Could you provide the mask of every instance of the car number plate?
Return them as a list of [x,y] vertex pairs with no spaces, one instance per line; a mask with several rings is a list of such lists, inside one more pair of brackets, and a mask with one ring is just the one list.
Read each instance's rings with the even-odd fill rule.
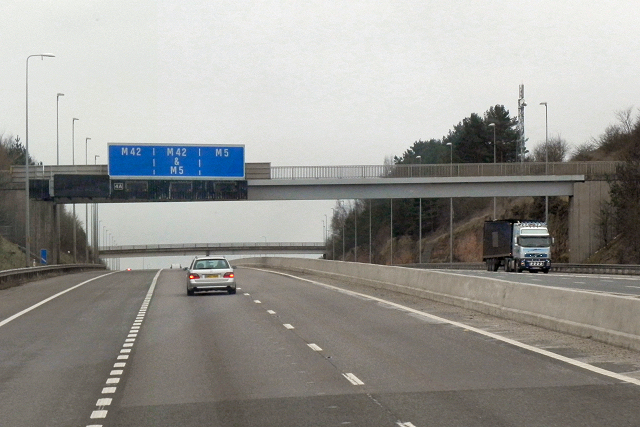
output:
[[218,278],[221,276],[218,274],[212,274],[208,275],[205,275],[205,278]]

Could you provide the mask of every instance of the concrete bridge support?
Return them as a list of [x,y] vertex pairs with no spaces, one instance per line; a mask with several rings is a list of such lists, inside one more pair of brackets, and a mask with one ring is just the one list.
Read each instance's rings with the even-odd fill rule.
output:
[[609,194],[610,186],[608,182],[604,181],[587,181],[574,184],[574,195],[570,197],[569,218],[569,246],[570,250],[569,263],[581,263],[603,246],[603,241],[599,225],[601,208],[604,203],[609,201]]

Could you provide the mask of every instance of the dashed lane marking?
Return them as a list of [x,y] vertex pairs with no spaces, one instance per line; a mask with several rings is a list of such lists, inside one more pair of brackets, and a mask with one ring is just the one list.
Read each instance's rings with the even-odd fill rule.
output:
[[[141,307],[138,313],[127,337],[121,348],[117,357],[118,362],[114,363],[113,368],[118,368],[110,371],[109,376],[104,383],[109,387],[103,387],[101,391],[101,395],[114,394],[117,390],[117,386],[120,382],[121,377],[124,373],[124,369],[127,364],[121,360],[128,360],[130,354],[142,322],[145,316],[159,276],[162,270],[159,270],[154,277]],[[104,397],[99,399],[96,404],[97,409],[91,412],[90,419],[105,419],[108,414],[108,410],[104,408],[111,405],[112,399]],[[90,424],[86,427],[102,427],[102,425]]]

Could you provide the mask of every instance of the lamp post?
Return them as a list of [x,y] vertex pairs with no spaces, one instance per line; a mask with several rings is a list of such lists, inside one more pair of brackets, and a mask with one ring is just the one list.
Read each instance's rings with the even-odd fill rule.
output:
[[[55,254],[55,260],[56,264],[60,264],[61,257],[60,254],[61,249],[60,246],[60,205],[56,203],[54,207],[55,221],[55,245],[56,249]],[[60,165],[59,158],[59,101],[60,97],[65,95],[62,93],[57,93],[56,100],[56,148],[57,158],[56,165]]]
[[30,252],[31,248],[30,235],[30,207],[29,203],[30,197],[29,190],[29,142],[28,133],[29,129],[28,120],[29,111],[28,104],[28,81],[29,59],[32,57],[40,56],[42,60],[46,57],[56,57],[51,54],[36,54],[34,55],[29,55],[26,59],[25,98],[25,115],[26,113],[25,122],[25,266],[29,268],[30,260]]
[[[73,232],[72,231],[73,237],[73,257],[74,263],[77,263],[77,242],[76,219],[76,214],[75,203],[71,206],[73,206],[73,218],[72,222]],[[76,118],[72,118],[72,165],[75,165],[75,122],[80,119]]]
[[[545,175],[549,174],[548,173],[548,107],[547,102],[541,102],[540,105],[545,105]],[[545,221],[548,225],[548,196],[545,196]]]
[[[453,262],[453,205],[452,201],[453,199],[454,198],[450,197],[450,222],[449,226],[450,236],[450,254],[449,261],[451,265]],[[445,145],[450,146],[450,161],[452,174],[453,176],[452,159],[453,143],[448,143]]]
[[[334,231],[332,227],[332,234],[331,232],[332,238],[332,260],[335,260],[335,240]],[[333,208],[331,208],[333,212],[332,217],[332,223],[333,225],[333,220],[335,217],[335,209]]]
[[357,224],[358,204],[356,199],[354,207],[354,258],[354,262],[357,262],[357,249],[358,245],[357,236]]
[[[88,207],[88,203],[85,203],[85,229],[86,233],[85,240],[86,240],[85,247],[85,262],[88,263],[89,261],[89,220]],[[85,165],[88,165],[88,142],[91,138],[86,136],[85,141]]]
[[57,132],[56,142],[57,160],[56,164],[58,165],[60,164],[59,159],[59,98],[65,95],[62,93],[57,93],[56,102],[56,134]]
[[[92,217],[93,215],[92,228],[92,237],[94,249],[94,263],[99,263],[98,233],[98,204],[94,202],[93,207],[93,212]],[[97,165],[97,158],[101,156],[95,154],[94,159],[94,165]]]
[[[494,166],[496,163],[496,124],[491,122],[488,126],[493,128],[493,160]],[[493,199],[493,219],[496,220],[496,196],[494,196]]]

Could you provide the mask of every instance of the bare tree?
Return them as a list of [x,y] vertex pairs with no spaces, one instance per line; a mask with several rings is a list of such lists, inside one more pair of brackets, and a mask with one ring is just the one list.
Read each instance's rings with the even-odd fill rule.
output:
[[549,162],[562,162],[568,157],[569,151],[569,146],[567,142],[559,136],[556,136],[537,146],[533,151],[533,160],[537,162],[544,162],[548,159]]
[[626,134],[630,134],[633,130],[634,126],[634,118],[632,117],[633,107],[629,107],[625,110],[620,110],[614,113],[616,117],[620,123],[620,130]]

